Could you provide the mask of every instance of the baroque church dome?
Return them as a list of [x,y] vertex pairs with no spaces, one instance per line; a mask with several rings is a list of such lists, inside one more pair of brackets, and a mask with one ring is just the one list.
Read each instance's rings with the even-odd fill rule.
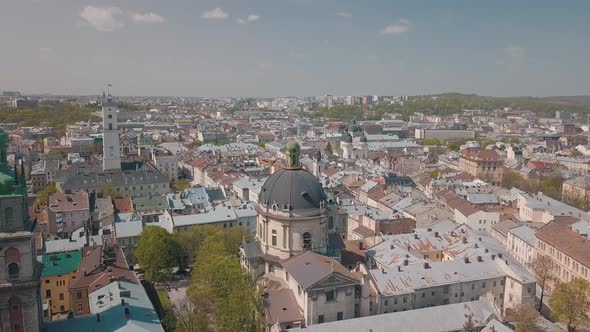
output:
[[300,147],[298,143],[294,141],[290,141],[287,145],[286,150],[287,158],[285,167],[271,175],[262,186],[259,198],[259,205],[266,208],[270,208],[282,211],[291,211],[317,209],[321,207],[326,198],[322,186],[316,177],[302,168],[299,161]]

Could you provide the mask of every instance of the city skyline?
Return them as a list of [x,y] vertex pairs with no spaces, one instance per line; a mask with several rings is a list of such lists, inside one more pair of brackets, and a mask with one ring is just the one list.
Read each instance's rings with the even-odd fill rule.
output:
[[175,1],[173,6],[166,2],[133,0],[114,2],[96,0],[80,2],[34,0],[30,1],[8,1],[0,13],[0,28],[5,45],[12,45],[12,51],[5,52],[1,64],[0,90],[17,90],[27,93],[44,93],[74,95],[96,94],[109,81],[115,86],[118,95],[139,96],[305,96],[329,94],[336,95],[414,95],[453,92],[500,96],[525,96],[585,95],[590,81],[590,68],[584,64],[590,49],[581,39],[589,33],[590,4],[582,1],[567,1],[567,5],[545,1],[497,1],[486,6],[468,1],[437,2],[381,1],[359,4],[352,1],[324,1],[320,3],[304,0],[283,1],[279,4],[268,1],[235,2],[231,1]]

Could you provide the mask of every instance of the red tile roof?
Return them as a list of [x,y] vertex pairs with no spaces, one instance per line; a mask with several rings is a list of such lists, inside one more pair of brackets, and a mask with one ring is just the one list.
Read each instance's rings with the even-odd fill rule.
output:
[[571,225],[577,221],[571,220],[552,221],[543,227],[535,234],[538,239],[547,243],[563,253],[567,256],[588,268],[590,268],[590,240],[580,235],[571,229]]

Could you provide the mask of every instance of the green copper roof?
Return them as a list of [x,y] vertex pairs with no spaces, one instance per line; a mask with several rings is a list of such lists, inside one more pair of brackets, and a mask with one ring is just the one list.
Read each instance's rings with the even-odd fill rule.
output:
[[81,252],[77,251],[72,252],[62,253],[47,255],[43,255],[42,260],[43,264],[42,277],[48,277],[52,276],[65,275],[77,270],[82,258]]

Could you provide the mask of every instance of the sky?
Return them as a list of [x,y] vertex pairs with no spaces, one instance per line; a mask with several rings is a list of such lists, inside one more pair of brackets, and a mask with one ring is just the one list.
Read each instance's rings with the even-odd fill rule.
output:
[[407,0],[110,0],[0,0],[0,90],[17,90],[24,93],[93,94],[101,92],[109,82],[114,95],[157,96],[250,96],[371,95],[410,95],[455,92],[502,96],[590,95],[590,0],[516,0]]

